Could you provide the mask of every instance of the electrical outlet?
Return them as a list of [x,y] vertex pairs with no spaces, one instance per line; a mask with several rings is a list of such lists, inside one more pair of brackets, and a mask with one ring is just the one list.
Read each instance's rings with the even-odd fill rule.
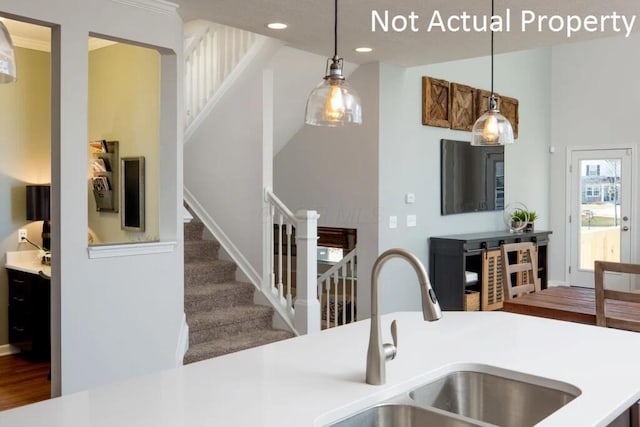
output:
[[23,228],[22,228],[18,230],[18,242],[21,243],[26,242],[28,237],[27,233],[27,229]]

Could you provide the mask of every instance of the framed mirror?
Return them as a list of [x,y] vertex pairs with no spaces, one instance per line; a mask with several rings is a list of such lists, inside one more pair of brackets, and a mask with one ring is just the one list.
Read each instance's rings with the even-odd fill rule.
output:
[[121,198],[121,228],[125,230],[138,231],[145,231],[145,158],[141,156],[139,157],[123,157],[121,160],[121,186],[120,190]]

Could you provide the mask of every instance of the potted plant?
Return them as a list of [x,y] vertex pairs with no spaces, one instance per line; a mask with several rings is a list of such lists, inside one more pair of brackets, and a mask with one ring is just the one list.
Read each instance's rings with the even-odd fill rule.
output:
[[516,209],[512,214],[511,218],[512,222],[512,229],[522,229],[526,232],[534,232],[534,222],[538,217],[536,211],[530,211],[523,209]]

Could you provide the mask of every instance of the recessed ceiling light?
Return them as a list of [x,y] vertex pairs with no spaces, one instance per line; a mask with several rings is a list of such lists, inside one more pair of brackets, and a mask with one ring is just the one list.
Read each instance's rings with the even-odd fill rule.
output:
[[354,50],[359,53],[367,53],[372,52],[373,49],[369,47],[357,47],[359,48],[355,48]]
[[278,22],[275,22],[267,24],[267,27],[271,29],[278,30],[286,29],[288,26],[287,24]]

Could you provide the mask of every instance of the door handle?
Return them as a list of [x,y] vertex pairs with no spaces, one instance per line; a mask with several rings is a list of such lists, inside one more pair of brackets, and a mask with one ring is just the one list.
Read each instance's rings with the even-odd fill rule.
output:
[[629,227],[627,226],[623,226],[622,229],[622,231],[629,231]]

